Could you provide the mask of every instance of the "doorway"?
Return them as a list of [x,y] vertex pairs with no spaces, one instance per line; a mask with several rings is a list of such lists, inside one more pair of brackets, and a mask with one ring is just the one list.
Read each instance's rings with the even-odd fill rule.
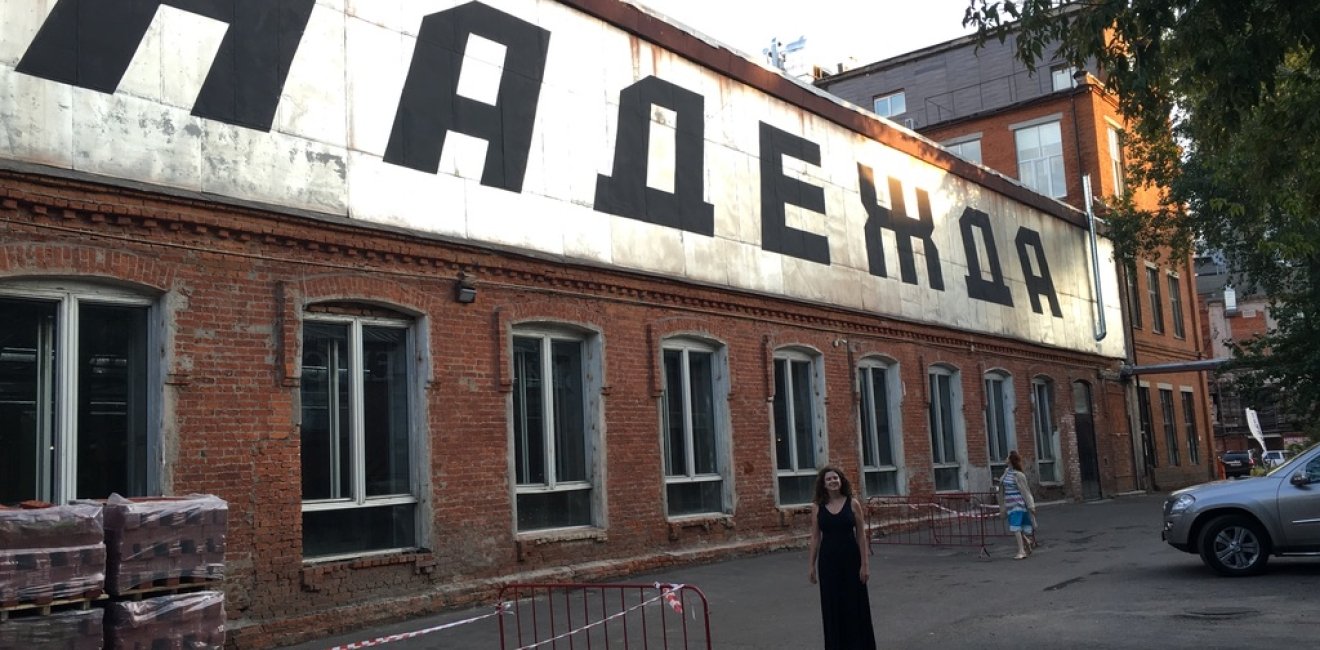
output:
[[1085,500],[1096,500],[1102,498],[1102,491],[1093,413],[1091,385],[1083,381],[1074,381],[1073,389],[1074,417],[1081,479],[1082,495]]

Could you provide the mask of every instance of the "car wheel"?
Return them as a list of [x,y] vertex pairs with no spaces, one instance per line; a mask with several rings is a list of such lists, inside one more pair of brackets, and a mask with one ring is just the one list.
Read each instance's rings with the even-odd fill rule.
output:
[[1263,571],[1269,558],[1270,546],[1261,526],[1253,519],[1240,515],[1227,515],[1213,519],[1202,529],[1198,546],[1203,561],[1211,568],[1222,575],[1235,577],[1259,574]]

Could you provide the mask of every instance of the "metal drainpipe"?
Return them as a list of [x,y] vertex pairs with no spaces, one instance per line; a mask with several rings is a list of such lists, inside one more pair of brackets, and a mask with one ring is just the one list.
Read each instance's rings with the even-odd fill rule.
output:
[[1093,285],[1098,318],[1093,324],[1093,332],[1094,338],[1097,342],[1103,340],[1107,335],[1107,327],[1101,280],[1099,270],[1099,262],[1096,221],[1093,210],[1090,178],[1089,174],[1083,174],[1082,178],[1084,198],[1088,223]]

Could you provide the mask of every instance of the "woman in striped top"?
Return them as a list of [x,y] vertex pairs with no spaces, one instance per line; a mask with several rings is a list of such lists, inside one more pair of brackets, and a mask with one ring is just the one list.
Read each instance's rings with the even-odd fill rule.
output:
[[1009,465],[1001,478],[999,490],[1000,494],[1001,512],[1008,520],[1009,530],[1013,532],[1018,546],[1018,552],[1014,559],[1023,560],[1031,554],[1031,546],[1028,541],[1034,530],[1035,505],[1027,477],[1023,471],[1022,460],[1017,451],[1013,449],[1008,456]]

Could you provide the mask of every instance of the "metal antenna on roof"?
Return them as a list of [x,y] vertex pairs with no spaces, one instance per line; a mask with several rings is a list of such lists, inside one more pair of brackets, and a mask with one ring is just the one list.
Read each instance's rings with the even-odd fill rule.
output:
[[805,36],[799,36],[797,39],[785,45],[777,38],[772,38],[769,47],[763,50],[763,54],[766,56],[769,63],[782,71],[786,71],[787,55],[805,48],[806,40]]

